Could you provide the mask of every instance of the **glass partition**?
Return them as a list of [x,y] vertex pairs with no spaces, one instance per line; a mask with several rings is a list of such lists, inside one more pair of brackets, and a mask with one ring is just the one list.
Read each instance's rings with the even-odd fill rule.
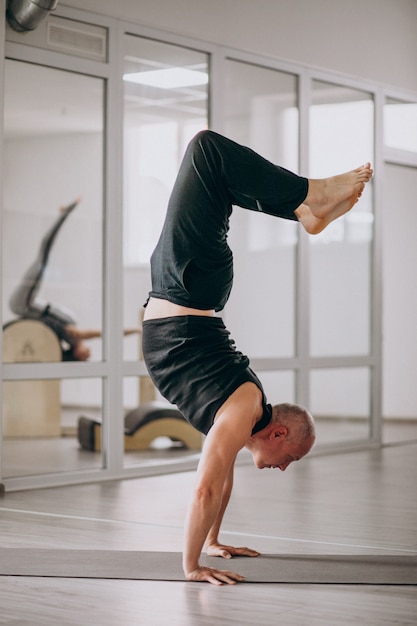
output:
[[[311,315],[310,320],[310,351],[312,356],[339,356],[366,355],[370,352],[373,219],[372,183],[367,185],[359,202],[349,213],[330,224],[320,235],[310,236]],[[371,95],[362,91],[313,80],[312,105],[310,109],[310,178],[321,178],[351,170],[368,161],[373,162],[374,107]]]
[[177,410],[166,402],[155,390],[151,391],[155,399],[150,402],[146,401],[146,388],[143,384],[150,381],[135,377],[124,377],[123,382],[123,417],[125,425],[124,450],[124,463],[125,467],[141,466],[145,468],[157,465],[161,467],[165,466],[168,471],[183,463],[194,459],[200,453],[203,440],[203,436],[185,421]]
[[296,403],[296,376],[294,371],[288,370],[266,370],[260,371],[256,370],[262,384],[269,403],[273,405],[285,402]]
[[26,378],[4,381],[2,398],[3,420],[2,473],[6,478],[101,468],[103,456],[84,451],[78,441],[78,418],[84,414],[102,417],[102,382],[100,378],[74,378],[38,380],[37,369],[43,363],[102,361],[103,241],[103,151],[105,85],[103,79],[17,60],[6,59],[5,66],[3,208],[2,273],[3,359],[10,371],[24,363],[31,371]]
[[[195,49],[196,42],[174,36],[175,44],[158,40],[162,33],[132,26],[133,32],[119,38],[120,22],[104,19],[85,44],[102,43],[99,57],[79,48],[80,40],[68,35],[77,50],[68,47],[59,55],[57,40],[38,45],[40,30],[28,39],[16,32],[7,50],[22,60],[5,60],[3,204],[2,271],[3,341],[3,415],[2,470],[12,486],[59,481],[56,473],[73,472],[75,481],[87,479],[79,470],[91,470],[92,479],[150,472],[194,465],[202,442],[182,442],[191,432],[166,433],[150,428],[152,438],[144,445],[136,419],[150,401],[163,401],[151,383],[141,359],[141,316],[150,286],[149,259],[164,220],[168,198],[187,143],[197,131],[209,127],[209,91],[216,108],[216,125],[225,135],[256,150],[271,161],[298,173],[301,153],[311,177],[322,177],[348,170],[374,157],[374,105],[372,93],[311,78],[315,71],[270,60],[267,68],[258,57],[211,45],[216,71],[209,88],[210,52]],[[375,396],[380,367],[372,350],[373,323],[379,324],[380,311],[372,303],[371,292],[377,293],[378,267],[373,267],[374,243],[373,187],[371,183],[354,209],[317,237],[303,236],[298,223],[234,208],[229,239],[234,255],[235,283],[224,317],[239,350],[248,354],[271,402],[305,402],[319,421],[319,442],[335,444],[366,440],[370,434],[369,414],[379,404]],[[385,147],[415,152],[413,104],[387,98],[384,111]],[[102,353],[103,305],[117,326],[121,314],[125,333],[122,348],[117,337],[107,337],[108,354]],[[104,236],[103,187],[109,200],[108,211],[123,211],[123,241],[109,229]],[[114,146],[105,154],[104,117]],[[107,34],[115,27],[118,32],[107,51]],[[111,243],[107,263],[102,242]],[[104,418],[105,450],[103,454],[101,423]],[[106,271],[106,295],[103,284],[104,267]],[[124,166],[120,182],[120,155]],[[104,185],[104,164],[109,174]],[[340,78],[329,73],[329,82]]]
[[310,405],[309,409],[314,416],[316,422],[317,436],[317,442],[331,444],[364,440],[368,439],[370,435],[370,425],[369,418],[371,407],[370,393],[371,385],[371,374],[369,368],[361,367],[351,368],[333,368],[313,369],[310,374]]
[[[235,208],[232,215],[229,239],[234,255],[234,287],[225,313],[228,325],[239,348],[251,357],[286,357],[295,355],[295,309],[297,226],[295,222],[277,219],[271,216]],[[225,134],[236,141],[252,148],[271,161],[294,171],[298,171],[298,130],[297,77],[279,71],[228,59],[225,65],[226,79],[223,97],[225,106]]]
[[[331,223],[320,235],[309,236],[310,306],[310,357],[335,357],[359,359],[370,355],[372,331],[372,288],[374,223],[372,183],[368,183],[358,203],[345,215]],[[309,114],[309,149],[310,177],[322,178],[353,169],[367,162],[373,162],[374,140],[374,105],[372,95],[359,90],[319,81],[312,81],[312,103]],[[370,438],[371,392],[371,380],[369,367],[336,367],[311,370],[310,375],[310,409],[317,421],[318,439],[321,443],[342,443]]]
[[384,442],[390,443],[403,440],[417,439],[417,387],[416,382],[417,360],[417,342],[414,328],[417,314],[417,292],[413,281],[405,277],[405,269],[417,267],[417,250],[415,240],[417,229],[417,214],[415,206],[415,200],[417,192],[417,168],[413,167],[386,163],[384,169],[384,185],[383,208],[384,237],[383,328],[383,382],[382,386],[383,426]]
[[97,469],[103,467],[103,457],[101,453],[101,424],[103,411],[102,402],[102,379],[91,379],[61,379],[8,381],[3,383],[3,416],[2,475],[7,478],[84,470]]
[[[5,88],[3,200],[3,231],[2,254],[3,289],[3,318],[7,324],[22,319],[38,320],[52,330],[58,340],[64,360],[101,360],[102,299],[103,231],[102,203],[103,175],[103,124],[104,80],[20,61],[5,60]],[[46,361],[43,349],[30,348],[32,339],[16,334],[16,341],[22,341],[21,350],[31,351],[31,361]],[[19,360],[17,343],[14,360]]]
[[384,143],[387,147],[413,152],[417,152],[417,102],[407,102],[391,98],[387,98],[384,107]]
[[[124,342],[124,360],[137,361],[141,356],[141,334],[134,331],[140,327],[143,306],[151,286],[149,261],[162,227],[170,194],[187,144],[196,133],[208,126],[208,100],[209,58],[206,53],[137,36],[126,35],[124,42],[123,91],[124,103],[124,152],[123,171],[124,195],[123,210],[124,232],[123,243],[124,323],[126,336]],[[163,423],[170,433],[171,423],[158,421],[154,423],[158,436],[154,435],[153,426],[126,436],[124,466],[140,465],[144,463],[168,463],[195,454],[195,450],[182,445],[164,434]],[[163,401],[147,376],[124,379],[124,413],[126,422],[136,424],[138,417],[147,412],[148,403],[156,400]],[[151,438],[147,444],[142,443],[146,432]]]
[[[124,167],[123,171],[124,189],[123,213],[124,219],[124,321],[126,330],[138,328],[142,308],[150,288],[149,258],[157,242],[162,226],[170,193],[186,146],[194,134],[208,126],[208,55],[201,52],[137,36],[127,35],[124,41],[125,50],[123,71],[124,101]],[[137,360],[141,352],[138,337],[133,334],[124,341],[124,357],[128,360]]]

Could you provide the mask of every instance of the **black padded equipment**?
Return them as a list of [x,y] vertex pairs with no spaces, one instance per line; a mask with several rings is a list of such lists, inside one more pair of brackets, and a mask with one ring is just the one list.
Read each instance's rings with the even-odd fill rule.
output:
[[[163,402],[153,401],[139,406],[126,414],[124,423],[125,427],[124,432],[125,436],[130,437],[134,435],[140,428],[151,422],[161,419],[176,419],[186,423],[186,421],[181,412],[176,408]],[[93,452],[96,448],[96,426],[101,426],[102,422],[101,419],[94,419],[84,416],[80,416],[78,420],[78,440],[82,448]]]

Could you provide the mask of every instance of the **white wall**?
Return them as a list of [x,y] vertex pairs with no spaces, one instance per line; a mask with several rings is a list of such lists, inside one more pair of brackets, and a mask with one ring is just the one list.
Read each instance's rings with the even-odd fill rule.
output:
[[260,54],[316,66],[391,85],[417,90],[417,38],[416,34],[417,4],[414,0],[169,0],[64,0],[60,4],[87,10],[118,18]]

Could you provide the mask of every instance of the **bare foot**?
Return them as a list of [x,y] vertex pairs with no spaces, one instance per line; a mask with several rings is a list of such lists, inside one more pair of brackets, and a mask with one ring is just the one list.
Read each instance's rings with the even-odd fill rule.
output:
[[324,179],[310,179],[308,192],[306,200],[294,211],[300,222],[310,234],[316,234],[320,232],[332,221],[348,212],[356,203],[361,196],[366,183],[371,179],[373,172],[369,163],[347,173]]
[[74,202],[69,205],[61,206],[59,210],[61,214],[62,213],[68,213],[72,211],[80,202],[82,198],[79,196]]

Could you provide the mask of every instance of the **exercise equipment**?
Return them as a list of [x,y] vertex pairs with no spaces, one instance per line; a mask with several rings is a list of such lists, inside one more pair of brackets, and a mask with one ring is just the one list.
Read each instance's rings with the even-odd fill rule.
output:
[[[61,435],[60,415],[61,417],[60,380],[24,380],[22,381],[5,381],[3,385],[3,437],[57,437]],[[61,361],[62,357],[61,345],[57,336],[51,329],[40,321],[27,319],[19,319],[8,323],[3,328],[3,362],[8,363],[41,362],[56,362]]]
[[[413,555],[332,555],[298,554],[280,555],[260,555],[256,558],[239,558],[227,563],[227,568],[243,574],[246,583],[338,584],[375,585],[417,585],[417,557]],[[181,565],[181,554],[173,552],[147,552],[127,550],[60,549],[40,548],[0,548],[0,576],[23,576],[112,579],[185,581]],[[201,564],[217,568],[221,566],[219,558],[202,555]]]
[[[124,419],[124,450],[129,451],[142,451],[147,449],[154,440],[160,437],[167,437],[173,442],[180,442],[190,450],[202,450],[203,436],[187,422],[179,410],[166,402],[156,400],[156,389],[148,375],[140,375],[139,380],[139,395],[141,403],[138,407],[128,412]],[[102,446],[101,420],[80,416],[78,422],[78,441],[83,449],[99,452]],[[139,358],[143,361],[143,353],[140,345],[139,352]],[[144,309],[140,314],[140,323],[143,322]]]
[[[201,450],[203,436],[189,424],[178,409],[164,402],[152,401],[143,404],[128,413],[125,417],[124,444],[125,450],[130,451],[134,450],[138,451],[147,449],[154,440],[159,437],[168,437],[174,442],[180,442],[190,449]],[[78,420],[78,440],[82,448],[97,452],[101,451],[101,430],[102,424],[100,420],[89,418],[81,415]]]

